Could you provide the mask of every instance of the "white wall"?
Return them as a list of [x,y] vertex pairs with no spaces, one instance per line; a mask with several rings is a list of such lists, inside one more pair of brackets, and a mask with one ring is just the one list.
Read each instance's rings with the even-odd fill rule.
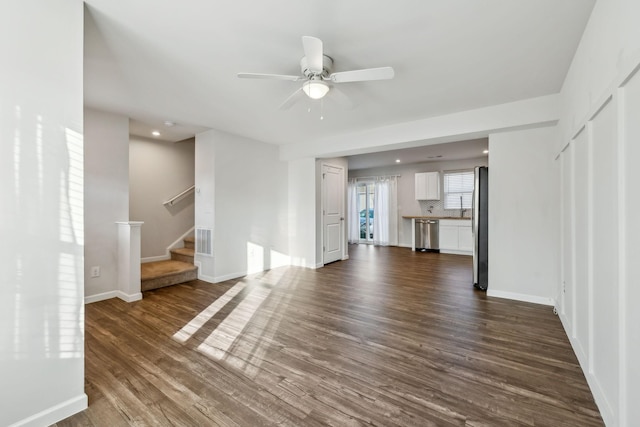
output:
[[317,212],[318,206],[316,182],[316,168],[315,159],[311,158],[294,159],[288,162],[288,207],[289,237],[289,251],[292,265],[311,268],[315,268],[321,265],[322,259],[317,257]]
[[636,362],[640,357],[640,318],[636,306],[640,296],[635,273],[640,257],[636,242],[640,240],[640,231],[635,217],[640,207],[638,192],[640,154],[637,143],[640,136],[640,76],[633,70],[640,66],[640,2],[629,0],[597,1],[562,89],[561,102],[560,139],[557,144],[557,152],[561,151],[563,208],[562,215],[562,254],[560,316],[606,424],[610,426],[635,426],[640,418],[640,370]]
[[83,149],[82,70],[83,3],[78,0],[43,0],[29,2],[13,1],[0,3],[0,51],[3,67],[0,77],[0,215],[0,389],[0,425],[49,425],[85,408],[88,400],[84,393],[83,214]]
[[[195,165],[194,176],[196,189],[195,190],[195,212],[194,216],[196,229],[201,228],[209,229],[213,230],[215,225],[215,215],[214,211],[215,199],[215,183],[216,177],[214,168],[215,164],[215,144],[217,133],[213,131],[209,131],[196,135],[195,140]],[[215,270],[215,265],[214,258],[210,256],[196,254],[194,258],[194,262],[198,267],[198,275],[200,279],[210,282],[214,282]]]
[[164,206],[163,202],[194,185],[195,139],[190,139],[176,143],[131,136],[129,148],[129,216],[130,220],[145,221],[142,228],[141,253],[142,258],[159,257],[166,257],[168,247],[194,226],[194,197],[193,193],[172,206]]
[[[93,109],[85,108],[84,115],[85,150],[84,154],[85,172],[85,298],[90,301],[114,297],[113,293],[118,289],[118,232],[116,221],[129,221],[129,119],[125,116],[108,113]],[[100,266],[100,277],[91,277],[91,266]]]
[[560,201],[558,183],[560,179],[559,166],[554,160],[554,149],[557,136],[557,127],[494,134],[489,136],[489,266],[488,295],[552,305],[556,294],[559,271],[559,231]]
[[[213,278],[215,282],[242,276],[251,273],[289,264],[287,208],[287,164],[279,160],[277,146],[213,130],[196,136],[196,155],[205,154],[205,159],[198,159],[196,163],[196,186],[198,191],[196,198],[196,226],[201,225],[200,220],[210,223],[213,216],[214,255],[213,260]],[[198,262],[203,262],[203,257],[197,257]],[[213,215],[209,212],[213,207]]]
[[415,173],[440,171],[441,175],[441,195],[443,190],[443,171],[453,170],[470,169],[476,166],[487,166],[488,162],[487,156],[474,159],[430,162],[410,164],[402,164],[385,167],[354,170],[349,170],[349,178],[392,175],[400,175],[398,182],[398,230],[399,246],[411,247],[412,238],[411,219],[402,219],[402,216],[414,216],[427,215],[440,216],[459,215],[459,210],[443,210],[432,209],[433,213],[428,213],[427,209],[435,203],[415,201]]

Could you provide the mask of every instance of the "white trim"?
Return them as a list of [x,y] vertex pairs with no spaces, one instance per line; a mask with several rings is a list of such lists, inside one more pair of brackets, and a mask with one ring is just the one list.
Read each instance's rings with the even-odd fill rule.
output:
[[217,283],[229,280],[231,280],[246,276],[248,274],[245,272],[235,272],[237,273],[232,273],[220,276],[215,276],[213,279],[213,283]]
[[105,300],[115,298],[118,296],[118,291],[108,291],[110,292],[106,292],[89,296],[85,296],[84,301],[85,304],[88,304]]
[[122,300],[126,302],[133,302],[137,301],[142,300],[143,297],[141,292],[140,292],[133,294],[125,294],[125,293],[121,291],[117,291],[117,297]]
[[84,303],[88,304],[114,298],[118,298],[126,302],[132,302],[137,301],[142,299],[143,297],[141,292],[133,294],[126,294],[120,290],[116,290],[84,297]]
[[145,263],[161,261],[169,260],[170,259],[170,255],[164,255],[160,256],[155,256],[151,257],[141,258],[141,263]]
[[144,221],[117,221],[114,223],[124,225],[128,225],[132,227],[141,227],[144,223]]
[[215,280],[216,279],[212,276],[205,275],[203,274],[199,274],[197,279],[208,283],[216,283]]
[[618,149],[617,153],[618,189],[618,319],[619,364],[618,369],[619,387],[618,391],[619,399],[619,425],[628,425],[628,380],[627,375],[628,369],[627,338],[627,287],[629,283],[627,272],[627,205],[625,196],[627,192],[627,170],[626,155],[629,143],[628,138],[626,121],[627,107],[626,85],[635,77],[639,64],[618,89],[614,99],[617,103],[617,125]]
[[318,263],[314,266],[309,267],[312,269],[318,269],[324,267],[324,264],[322,263]]
[[451,249],[440,249],[440,253],[447,254],[462,255],[471,256],[473,255],[472,251],[459,250]]
[[514,300],[538,304],[545,305],[553,307],[555,303],[553,298],[535,296],[531,295],[516,293],[500,291],[495,291],[490,288],[487,291],[487,296]]
[[[594,302],[594,254],[594,158],[594,149],[593,120],[603,109],[608,104],[610,97],[606,97],[607,100],[586,123],[587,164],[587,250],[587,343],[586,347],[588,367],[588,371],[591,375],[594,371]],[[576,321],[578,311],[576,308]],[[577,330],[577,320],[576,322],[576,332]]]
[[22,420],[10,425],[9,427],[37,427],[55,424],[55,423],[84,410],[88,408],[88,399],[87,394],[83,393],[78,396],[60,403]]

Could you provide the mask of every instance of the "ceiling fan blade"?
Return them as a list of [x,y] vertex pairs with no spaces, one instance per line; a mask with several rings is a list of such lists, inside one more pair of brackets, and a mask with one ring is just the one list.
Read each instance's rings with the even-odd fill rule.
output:
[[382,67],[378,68],[374,68],[357,70],[333,73],[329,76],[330,80],[336,83],[351,82],[364,81],[379,80],[392,79],[394,76],[394,71],[392,67]]
[[303,36],[302,39],[305,56],[307,60],[308,69],[313,73],[322,73],[323,69],[323,45],[321,40],[315,37],[307,36]]
[[304,78],[300,76],[288,75],[273,74],[255,73],[239,73],[236,75],[240,78],[266,79],[279,80],[298,81]]
[[303,92],[302,88],[299,88],[288,97],[278,108],[278,109],[283,110],[287,110],[290,108],[304,96],[304,92]]

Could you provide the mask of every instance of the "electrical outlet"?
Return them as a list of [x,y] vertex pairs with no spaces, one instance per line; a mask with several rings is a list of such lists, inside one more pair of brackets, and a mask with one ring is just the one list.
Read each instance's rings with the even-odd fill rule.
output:
[[91,277],[94,278],[99,277],[100,275],[100,266],[94,266],[92,267],[91,268]]

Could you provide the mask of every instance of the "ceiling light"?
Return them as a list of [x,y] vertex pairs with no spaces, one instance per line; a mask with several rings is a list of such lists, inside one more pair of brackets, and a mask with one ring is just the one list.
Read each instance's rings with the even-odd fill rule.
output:
[[311,80],[304,83],[302,88],[306,95],[313,99],[320,99],[326,95],[330,89],[328,85],[324,82],[320,80]]
[[166,127],[171,127],[175,126],[175,123],[169,120],[167,120],[163,122]]
[[483,152],[483,154],[488,154],[489,152],[488,148],[487,150],[486,148]]
[[400,163],[402,161],[400,159],[396,159],[395,161],[396,163]]
[[152,130],[152,135],[156,137],[159,137],[161,135],[159,131],[155,130],[153,132]]

